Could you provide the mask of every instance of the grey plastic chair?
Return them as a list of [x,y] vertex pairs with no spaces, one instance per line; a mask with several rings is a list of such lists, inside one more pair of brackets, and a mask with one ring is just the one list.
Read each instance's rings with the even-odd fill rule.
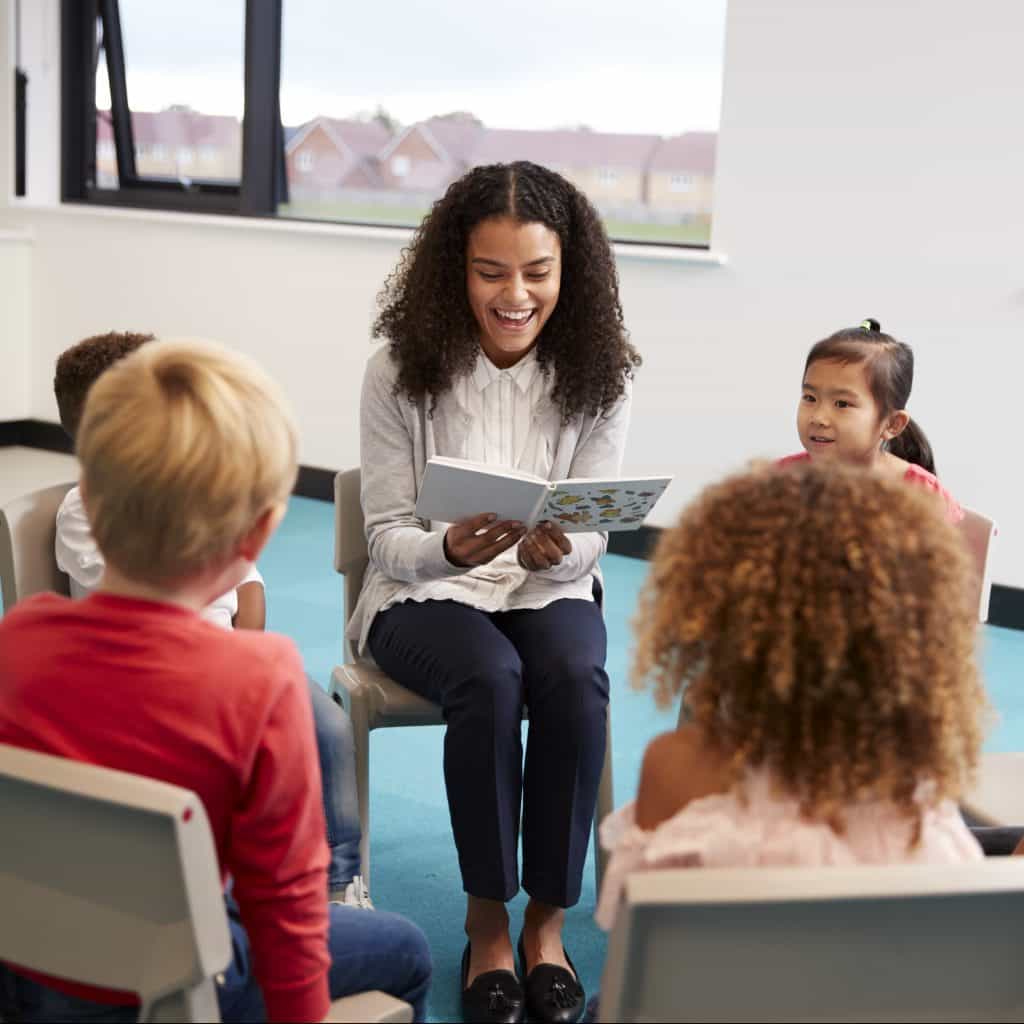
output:
[[992,555],[995,538],[998,534],[998,528],[994,521],[981,513],[965,507],[964,511],[965,515],[959,526],[975,563],[976,573],[974,582],[977,592],[979,622],[983,623],[988,620],[990,596],[992,585]]
[[0,580],[4,608],[9,609],[20,599],[35,593],[53,591],[67,595],[69,591],[69,579],[57,568],[54,549],[56,513],[73,482],[44,488],[11,500],[0,508]]
[[[373,729],[403,726],[436,726],[444,724],[440,706],[404,688],[371,663],[357,658],[348,639],[343,639],[345,664],[334,668],[328,693],[347,710],[353,726],[359,808],[362,832],[361,848],[362,874],[368,885],[370,872],[369,755],[369,734]],[[358,468],[340,472],[335,476],[335,570],[344,576],[344,622],[346,627],[357,603],[368,562],[368,553],[360,495],[361,472]],[[597,799],[594,830],[596,884],[599,891],[607,856],[598,841],[598,824],[613,808],[612,750],[610,712],[606,719],[606,750]]]
[[1024,827],[1024,753],[1020,752],[982,753],[973,786],[961,799],[962,806],[981,826],[996,827]]
[[[0,865],[0,960],[74,982],[139,993],[141,1004],[139,1021],[219,1021],[214,977],[230,963],[231,947],[217,858],[204,806],[194,792],[145,777],[0,744],[0,804],[3,826]],[[408,1022],[413,1019],[410,1005],[377,991],[334,1001],[327,1019],[334,1021]]]
[[1019,966],[1024,937],[1024,858],[997,858],[967,865],[905,865],[878,867],[699,869],[637,873],[629,877],[610,938],[600,997],[600,1021],[884,1022],[1024,1021],[1024,973]]

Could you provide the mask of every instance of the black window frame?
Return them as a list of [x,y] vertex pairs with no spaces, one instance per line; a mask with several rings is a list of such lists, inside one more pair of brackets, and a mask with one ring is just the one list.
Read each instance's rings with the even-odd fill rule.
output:
[[[61,193],[63,202],[193,213],[214,213],[390,230],[396,226],[355,219],[322,220],[278,214],[279,205],[289,202],[284,133],[280,110],[280,84],[283,0],[245,0],[244,101],[240,178],[238,184],[194,179],[186,181],[137,175],[122,42],[119,0],[61,0]],[[120,182],[115,189],[96,185],[96,127],[95,82],[101,45],[105,56],[111,96],[111,116]],[[616,247],[710,251],[710,243],[611,238]]]
[[[239,184],[196,179],[185,182],[176,179],[137,175],[132,125],[128,101],[119,5],[118,0],[62,0],[61,15],[62,104],[62,201],[182,212],[230,214],[264,217],[276,216],[278,203],[286,200],[284,141],[279,106],[282,0],[245,0],[244,111],[242,122],[242,159]],[[97,185],[95,80],[101,47],[105,56],[111,96],[111,115],[118,169],[118,187],[112,188]]]

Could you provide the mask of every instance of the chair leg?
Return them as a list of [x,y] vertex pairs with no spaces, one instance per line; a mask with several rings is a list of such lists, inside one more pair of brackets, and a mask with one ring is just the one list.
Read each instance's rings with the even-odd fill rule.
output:
[[599,829],[601,821],[614,809],[612,744],[610,705],[606,712],[606,750],[599,787],[593,826],[593,831],[595,858],[595,876],[596,892],[599,896],[604,874],[608,860],[608,852],[601,847],[599,839]]
[[365,886],[370,889],[370,841],[369,774],[369,710],[366,693],[361,691],[352,692],[337,680],[333,674],[328,692],[331,697],[345,708],[352,724],[357,793],[360,822],[360,870]]

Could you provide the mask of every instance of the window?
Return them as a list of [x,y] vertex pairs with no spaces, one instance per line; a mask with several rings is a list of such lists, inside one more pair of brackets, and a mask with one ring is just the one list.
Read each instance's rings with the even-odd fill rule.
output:
[[[197,0],[62,0],[62,191],[64,199],[192,210],[246,212],[242,184],[242,121],[247,10],[246,0],[220,0],[216,5]],[[258,36],[276,9],[273,3],[254,3],[253,30]],[[206,54],[199,59],[189,41],[201,35]],[[192,174],[197,152],[203,157],[198,177],[184,177]],[[273,203],[266,201],[259,212],[273,213]]]
[[555,168],[590,194],[612,237],[620,240],[704,246],[710,234],[709,188],[714,173],[726,0],[638,0],[624,20],[618,0],[552,0],[531,11],[532,33],[560,41],[558,62],[529,60],[486,20],[473,0],[446,0],[443,9],[412,0],[356,5],[324,0],[64,0],[64,195],[69,200],[113,202],[378,224],[415,225],[452,180],[475,164],[527,159]]
[[558,40],[558,60],[528,59],[482,12],[475,0],[446,0],[443,5],[401,0],[388,4],[345,4],[324,0],[283,0],[280,105],[286,133],[314,124],[328,125],[341,153],[335,173],[304,183],[293,161],[288,203],[279,211],[290,216],[414,225],[453,179],[475,164],[528,159],[556,169],[590,194],[613,238],[706,246],[710,230],[710,210],[668,188],[669,174],[712,173],[719,114],[726,0],[636,0],[625,19],[619,0],[551,0],[530,8],[530,36]]

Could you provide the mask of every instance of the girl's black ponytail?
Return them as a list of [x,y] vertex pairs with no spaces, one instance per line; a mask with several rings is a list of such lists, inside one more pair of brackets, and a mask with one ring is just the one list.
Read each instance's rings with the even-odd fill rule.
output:
[[887,451],[909,463],[917,464],[933,475],[937,475],[931,445],[920,426],[912,418],[905,428],[899,435],[888,442],[885,447]]

